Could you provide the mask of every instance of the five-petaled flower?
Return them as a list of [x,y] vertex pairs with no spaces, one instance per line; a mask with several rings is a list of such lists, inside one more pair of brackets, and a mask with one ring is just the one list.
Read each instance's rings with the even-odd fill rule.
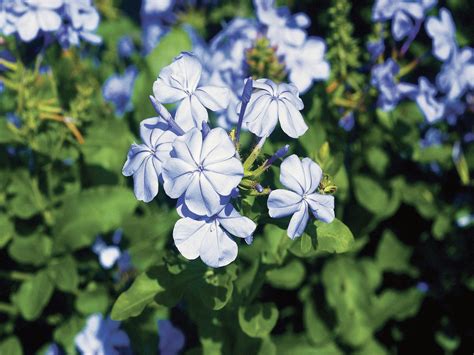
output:
[[237,244],[231,237],[231,235],[244,239],[252,236],[256,228],[256,224],[248,218],[240,215],[231,204],[228,204],[218,213],[212,217],[207,217],[197,218],[187,211],[186,206],[182,206],[178,211],[182,217],[176,224],[173,231],[173,236],[176,246],[182,255],[188,259],[193,260],[199,257],[209,266],[214,267],[221,267],[227,265],[236,259],[238,248]]
[[214,86],[204,86],[198,87],[202,71],[202,66],[199,60],[191,53],[184,52],[175,58],[172,64],[162,69],[158,77],[153,86],[153,92],[156,99],[162,103],[170,103],[179,102],[175,117],[177,123],[186,131],[194,127],[201,128],[203,122],[208,122],[208,115],[207,108],[213,111],[220,111],[226,109],[229,104],[230,95],[227,88]]
[[435,17],[429,17],[425,24],[426,31],[433,41],[433,52],[434,56],[443,61],[448,59],[456,49],[457,46],[455,38],[456,30],[451,14],[448,9],[442,8],[440,11],[439,19]]
[[120,350],[127,350],[130,345],[130,341],[126,333],[119,329],[120,323],[109,318],[104,319],[100,313],[90,315],[87,320],[86,325],[82,331],[75,336],[75,344],[78,350],[83,354],[108,355],[117,355],[121,353]]
[[219,212],[228,202],[232,191],[240,182],[244,174],[242,162],[236,156],[236,149],[230,138],[222,128],[215,128],[205,134],[195,127],[188,132],[174,141],[171,157],[163,163],[163,176],[165,193],[172,198],[184,197],[184,202],[190,211],[200,216],[212,216]]
[[177,136],[175,132],[169,127],[169,123],[161,117],[155,117],[144,120],[140,125],[140,133],[143,144],[132,144],[127,156],[127,160],[122,171],[123,175],[128,176],[133,176],[134,180],[134,192],[137,199],[145,202],[149,202],[157,195],[159,188],[159,181],[162,171],[162,163],[169,158],[172,144]]
[[251,132],[260,137],[269,136],[275,128],[279,120],[282,129],[287,135],[293,138],[297,138],[305,133],[308,127],[299,111],[303,109],[304,105],[302,101],[299,97],[298,90],[293,84],[276,84],[272,81],[268,79],[259,79],[253,82],[253,92],[244,117],[244,124]]
[[288,228],[288,236],[292,239],[302,235],[306,227],[309,217],[310,210],[316,218],[324,222],[328,223],[332,222],[335,216],[334,211],[334,197],[330,195],[324,195],[316,192],[322,177],[322,171],[318,164],[307,158],[301,160],[295,155],[291,155],[283,161],[280,167],[280,182],[288,189],[278,189],[271,192],[267,202],[270,217],[275,218],[280,218],[292,215]]

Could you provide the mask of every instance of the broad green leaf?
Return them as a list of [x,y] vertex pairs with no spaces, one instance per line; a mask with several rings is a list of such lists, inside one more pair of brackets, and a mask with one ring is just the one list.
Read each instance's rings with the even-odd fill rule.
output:
[[15,336],[11,336],[6,339],[0,343],[0,354],[11,355],[22,355],[23,353],[22,347],[20,342],[18,338]]
[[378,183],[374,180],[366,176],[359,175],[354,177],[353,181],[354,183],[354,190],[357,201],[361,205],[366,209],[376,215],[383,214],[385,211],[385,209],[389,202],[389,195],[387,191]]
[[410,259],[412,254],[412,250],[397,239],[393,232],[386,230],[383,234],[377,249],[375,259],[379,268],[384,271],[403,273],[407,273],[413,276],[417,276],[417,271],[410,263]]
[[86,289],[79,292],[75,300],[75,308],[81,313],[85,315],[90,315],[90,314],[99,312],[105,314],[109,305],[109,300],[108,293],[106,287],[98,284],[94,282],[88,284]]
[[240,307],[238,313],[239,324],[244,332],[251,337],[259,337],[259,338],[267,336],[275,326],[278,319],[278,310],[273,303],[263,303],[261,304],[256,304],[243,307]]
[[17,235],[9,246],[8,251],[11,258],[20,263],[25,264],[29,264],[37,266],[45,263],[51,255],[52,249],[52,242],[50,238],[42,235],[36,235],[24,237]]
[[9,208],[12,213],[16,216],[23,219],[28,219],[42,211],[46,208],[46,201],[39,188],[37,180],[30,178],[29,173],[25,170],[21,170],[15,174],[15,177],[7,190],[15,196],[10,201]]
[[40,271],[29,280],[23,282],[20,287],[17,293],[13,296],[13,300],[19,309],[22,316],[29,321],[37,319],[41,314],[44,308],[48,303],[52,295],[54,288],[54,286],[46,271]]
[[305,278],[306,272],[305,268],[302,262],[296,259],[294,259],[287,264],[279,268],[277,268],[267,271],[266,276],[267,281],[275,288],[285,289],[289,290],[298,288],[301,284]]
[[318,244],[318,251],[325,251],[330,252],[341,253],[346,252],[350,250],[354,242],[354,238],[349,228],[343,223],[339,219],[334,219],[333,222],[329,223],[320,222],[320,221],[315,222],[316,228],[316,232]]
[[404,320],[417,314],[424,298],[424,294],[415,288],[403,291],[390,290],[384,291],[384,292],[374,300],[373,307],[371,310],[372,315],[371,319],[374,329],[380,328],[384,323],[393,318],[398,321]]
[[113,306],[111,314],[112,319],[121,321],[131,317],[134,317],[142,313],[143,309],[149,304],[154,301],[154,298],[159,291],[163,289],[155,279],[151,279],[146,273],[141,273],[135,280],[128,290],[127,290],[120,295]]
[[50,263],[48,267],[48,272],[51,278],[54,282],[57,288],[62,291],[68,292],[72,292],[76,291],[79,283],[79,276],[75,259],[71,256],[66,256],[59,259],[53,259]]
[[381,149],[377,147],[372,147],[366,152],[367,162],[368,164],[377,174],[382,175],[385,171],[389,163],[389,158],[387,154]]
[[72,250],[84,247],[90,246],[97,234],[107,232],[118,228],[122,225],[122,221],[133,212],[138,203],[131,191],[122,187],[104,187],[97,187],[82,191],[78,194],[70,196],[57,213],[57,223],[54,228],[55,242],[55,247],[59,250],[68,249]]
[[13,237],[15,232],[14,225],[6,215],[0,215],[0,249],[4,247]]
[[303,317],[306,331],[308,335],[310,342],[316,345],[324,344],[330,340],[332,336],[329,330],[326,325],[323,321],[318,315],[315,309],[313,302],[311,300],[307,300],[304,302]]

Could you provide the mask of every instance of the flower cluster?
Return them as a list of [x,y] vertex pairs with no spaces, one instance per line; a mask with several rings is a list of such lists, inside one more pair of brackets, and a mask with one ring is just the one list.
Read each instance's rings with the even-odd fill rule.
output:
[[[450,11],[442,7],[439,13],[439,17],[429,16],[424,24],[427,35],[433,40],[432,49],[433,56],[443,63],[433,85],[427,77],[419,77],[417,85],[400,81],[400,77],[420,63],[420,58],[403,68],[393,59],[389,59],[373,67],[371,84],[379,90],[379,96],[377,106],[386,111],[391,111],[396,107],[401,99],[407,98],[416,102],[428,123],[434,123],[445,117],[449,124],[454,124],[459,116],[465,112],[468,92],[474,89],[474,51],[471,47],[459,48],[455,34],[455,27]],[[424,19],[425,12],[434,6],[436,1],[388,1],[380,0],[375,5],[373,9],[373,20],[378,21],[386,21],[392,18],[392,30],[394,38],[398,40],[408,36],[407,40],[400,50],[399,54],[402,58],[420,29]],[[383,42],[376,42],[370,48],[373,57],[380,57],[384,50]],[[413,24],[412,18],[417,22]]]
[[[207,110],[218,111],[227,109],[230,93],[226,87],[200,85],[202,65],[194,54],[183,52],[168,66],[162,69],[153,86],[154,96],[150,97],[158,116],[146,119],[140,125],[141,144],[132,144],[123,171],[124,176],[133,176],[136,198],[149,203],[158,193],[160,183],[169,197],[177,200],[177,210],[180,217],[173,230],[174,242],[181,254],[188,259],[200,258],[211,267],[224,266],[235,260],[238,250],[235,238],[241,238],[250,243],[257,226],[253,220],[242,215],[235,207],[234,201],[246,193],[257,195],[269,194],[268,205],[270,217],[278,218],[293,215],[288,230],[289,238],[301,236],[309,218],[309,210],[317,218],[330,223],[334,218],[334,197],[316,192],[322,177],[322,169],[308,158],[301,160],[294,154],[281,163],[281,183],[289,190],[276,190],[264,189],[259,183],[260,176],[278,159],[283,157],[288,151],[288,146],[282,148],[260,166],[252,170],[253,164],[260,153],[267,137],[271,135],[279,120],[282,130],[289,136],[296,139],[308,129],[300,112],[303,107],[297,88],[291,84],[276,84],[269,79],[245,80],[242,101],[238,106],[239,122],[236,129],[229,135],[222,127],[210,128],[208,124],[209,116]],[[240,134],[243,126],[258,137],[259,142],[247,159],[243,163],[240,154]],[[177,109],[174,119],[161,103],[177,103]]]
[[[219,124],[223,127],[228,128],[237,123],[238,119],[236,108],[240,100],[244,79],[248,77],[254,72],[252,66],[262,63],[254,59],[261,57],[269,61],[270,67],[277,66],[276,74],[273,78],[271,72],[263,73],[253,78],[266,77],[274,81],[281,81],[280,66],[284,68],[290,82],[296,86],[299,92],[303,93],[310,89],[314,81],[328,79],[330,70],[329,63],[325,60],[326,46],[324,40],[318,37],[308,36],[306,30],[311,24],[310,18],[302,13],[292,15],[287,7],[275,8],[275,0],[254,0],[257,19],[236,18],[226,25],[223,30],[214,37],[207,46],[197,34],[191,31],[191,36],[193,40],[193,50],[205,65],[204,70],[204,81],[211,85],[224,85],[230,88],[230,103],[227,111],[220,113]],[[262,38],[267,38],[273,55],[268,58],[267,50],[260,50],[258,41]]]
[[55,37],[63,47],[78,46],[82,40],[95,44],[101,43],[101,38],[95,32],[98,26],[100,19],[99,14],[91,0],[3,0],[0,3],[0,33],[7,35],[17,34],[20,39],[25,42],[29,42],[42,35],[47,39]]

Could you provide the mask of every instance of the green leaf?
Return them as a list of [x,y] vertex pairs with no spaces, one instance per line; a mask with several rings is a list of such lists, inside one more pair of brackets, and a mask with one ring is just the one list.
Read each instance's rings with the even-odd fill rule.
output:
[[417,314],[421,305],[424,295],[424,294],[415,288],[404,291],[387,290],[377,297],[373,303],[373,306],[371,310],[372,315],[371,319],[375,330],[376,329],[380,328],[384,323],[393,318],[398,321],[404,320]]
[[33,278],[22,283],[17,293],[13,296],[13,300],[19,309],[23,317],[29,321],[37,319],[41,314],[44,308],[48,303],[52,295],[54,288],[54,286],[46,271],[39,271]]
[[319,317],[311,300],[307,300],[304,302],[303,317],[306,331],[308,335],[309,340],[316,345],[324,344],[331,339],[331,334],[329,330],[320,317]]
[[0,354],[11,355],[22,355],[23,353],[22,347],[20,342],[18,338],[15,336],[11,336],[6,339],[0,343]]
[[69,249],[72,250],[84,247],[90,246],[97,234],[107,232],[119,228],[126,217],[132,214],[138,203],[131,191],[122,187],[104,187],[90,188],[68,198],[57,214],[57,223],[54,228],[55,242],[55,247],[59,250]]
[[94,282],[90,282],[85,290],[79,292],[75,301],[75,307],[81,314],[87,315],[99,312],[104,314],[107,310],[109,303],[108,293],[106,287],[98,284]]
[[6,215],[0,215],[0,249],[2,248],[13,238],[15,230],[13,224]]
[[389,202],[389,195],[385,189],[379,184],[374,180],[366,176],[359,175],[354,177],[353,181],[354,183],[354,190],[356,198],[359,204],[369,211],[376,215],[384,214],[385,208]]
[[391,230],[386,230],[383,235],[377,249],[375,258],[378,266],[381,270],[398,273],[407,273],[413,276],[417,276],[417,270],[409,264],[412,253],[412,249],[400,242]]
[[111,314],[112,319],[120,321],[137,316],[142,313],[143,309],[149,304],[154,301],[156,294],[163,289],[155,279],[151,279],[146,273],[141,273],[135,280],[128,290],[127,290],[120,295],[113,306]]
[[50,263],[48,268],[48,272],[51,278],[54,282],[57,288],[63,291],[68,292],[72,292],[76,291],[78,286],[79,280],[79,276],[75,260],[72,256],[66,256],[59,259],[53,259]]
[[9,187],[8,191],[15,195],[10,201],[10,206],[9,206],[11,213],[20,218],[24,219],[28,219],[42,211],[46,208],[46,202],[38,186],[38,182],[30,177],[28,172],[25,169],[17,172]]
[[278,310],[273,303],[264,303],[262,304],[255,304],[244,307],[240,307],[238,313],[239,323],[244,333],[251,337],[264,337],[270,334],[278,319]]
[[273,269],[266,272],[266,276],[267,280],[273,287],[281,289],[285,289],[289,290],[298,288],[303,281],[306,274],[305,268],[302,262],[296,259],[294,259],[286,265],[282,267]]
[[318,250],[330,252],[341,253],[346,252],[350,250],[354,242],[354,238],[351,231],[347,226],[338,219],[334,219],[332,223],[326,223],[318,221],[315,222],[318,245]]
[[12,259],[23,264],[29,264],[37,266],[45,263],[51,255],[52,249],[52,242],[50,238],[42,235],[36,235],[25,237],[21,237],[17,235],[9,246],[8,252]]

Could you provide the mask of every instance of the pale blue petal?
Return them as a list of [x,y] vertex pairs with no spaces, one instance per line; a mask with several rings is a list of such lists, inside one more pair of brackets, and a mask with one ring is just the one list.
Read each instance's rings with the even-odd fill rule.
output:
[[227,265],[236,259],[238,253],[238,249],[237,245],[225,231],[220,227],[218,222],[214,221],[203,240],[200,249],[200,256],[203,262],[212,267],[222,267]]
[[22,41],[28,42],[33,40],[37,35],[39,31],[39,24],[35,14],[33,11],[29,11],[19,17],[15,24],[18,33]]
[[303,158],[301,162],[305,178],[305,194],[309,194],[314,192],[318,187],[320,183],[322,176],[322,171],[321,167],[309,158]]
[[57,12],[49,10],[38,9],[37,12],[37,20],[40,28],[44,31],[55,31],[59,29],[61,25],[61,18]]
[[185,203],[192,213],[202,216],[212,216],[220,211],[223,205],[221,197],[215,190],[207,178],[202,174],[195,174],[185,193]]
[[306,227],[309,218],[308,207],[308,203],[304,202],[300,204],[300,207],[297,212],[294,213],[290,221],[287,232],[289,237],[293,239],[302,235]]
[[307,189],[305,179],[304,173],[300,159],[297,155],[294,154],[284,159],[280,167],[280,181],[285,187],[301,196],[304,194]]
[[256,224],[250,219],[239,214],[231,204],[229,204],[218,214],[217,219],[221,226],[229,233],[234,236],[242,238],[247,238],[253,234],[256,228]]
[[189,218],[182,218],[176,222],[173,231],[173,238],[176,246],[181,254],[188,260],[193,260],[199,257],[201,245],[203,241],[207,236],[212,225],[203,220],[200,221]]
[[213,111],[218,111],[226,109],[228,107],[230,98],[230,94],[228,89],[223,87],[211,86],[203,86],[198,88],[195,92],[195,94],[199,100],[204,106]]
[[134,191],[135,195],[138,200],[146,202],[150,202],[157,195],[159,187],[159,174],[158,172],[160,168],[158,165],[159,163],[152,155],[144,160],[139,168],[135,172],[133,176],[134,180]]
[[236,150],[234,145],[226,131],[223,129],[218,127],[211,130],[207,135],[203,143],[200,158],[200,160],[204,166],[205,165],[216,163],[223,161],[235,156]]
[[392,24],[392,33],[395,40],[399,41],[408,35],[413,29],[413,21],[402,11],[397,11],[393,19]]
[[293,104],[285,100],[279,100],[278,105],[278,116],[281,127],[284,132],[290,137],[295,139],[303,135],[307,131],[308,127],[305,122],[301,114],[295,107]]
[[267,201],[267,205],[269,212],[270,217],[275,218],[280,218],[288,216],[293,214],[298,211],[302,202],[302,197],[294,192],[282,189],[272,190],[269,196]]
[[313,193],[315,194],[308,195],[306,199],[313,214],[316,218],[322,221],[327,223],[331,223],[335,218],[334,205],[334,197],[331,195],[324,195],[317,193]]
[[174,198],[178,198],[183,195],[191,182],[193,177],[193,172],[195,168],[182,160],[174,158],[170,158],[163,164],[162,168],[163,186],[166,193],[169,197]]
[[115,264],[119,257],[120,257],[121,253],[120,249],[116,246],[108,246],[101,251],[99,255],[99,259],[101,266],[105,268],[105,269],[109,269]]

